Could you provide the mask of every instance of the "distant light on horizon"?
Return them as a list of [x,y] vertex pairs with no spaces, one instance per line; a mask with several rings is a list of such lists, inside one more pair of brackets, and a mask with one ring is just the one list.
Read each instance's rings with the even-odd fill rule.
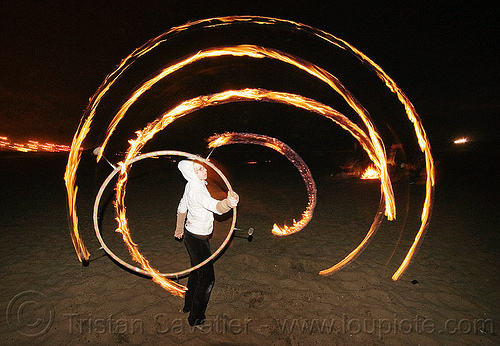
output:
[[[36,140],[28,140],[28,142],[13,142],[6,136],[0,136],[0,151],[7,151],[30,152],[70,152],[71,147],[67,145],[58,144],[54,143],[42,143]],[[80,150],[84,150],[81,147]]]
[[468,142],[468,138],[464,137],[454,140],[454,144],[464,144]]

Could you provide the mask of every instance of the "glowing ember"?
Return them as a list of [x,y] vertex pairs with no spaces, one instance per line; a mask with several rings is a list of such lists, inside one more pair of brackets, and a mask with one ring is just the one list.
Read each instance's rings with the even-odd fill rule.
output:
[[253,134],[249,133],[238,133],[232,132],[213,136],[207,139],[209,148],[214,148],[230,144],[254,144],[268,147],[278,152],[286,157],[298,170],[305,183],[308,195],[308,203],[305,211],[303,212],[302,217],[299,221],[293,220],[293,225],[289,226],[285,225],[280,227],[275,223],[271,233],[282,236],[295,233],[303,229],[311,220],[316,203],[317,197],[317,192],[315,183],[311,173],[308,167],[301,157],[287,145],[275,138],[264,135]]
[[[262,101],[283,103],[322,115],[336,123],[355,137],[368,155],[380,177],[381,197],[377,214],[364,240],[348,255],[336,265],[319,273],[328,276],[351,262],[369,243],[385,215],[389,221],[397,217],[392,187],[389,177],[384,146],[366,110],[340,82],[337,78],[322,68],[278,50],[251,45],[206,48],[167,67],[140,85],[130,97],[122,104],[109,125],[103,142],[98,144],[102,149],[96,160],[102,157],[107,143],[117,125],[125,115],[130,107],[151,87],[167,76],[197,61],[224,56],[243,57],[258,59],[274,59],[298,68],[326,84],[343,98],[359,117],[365,128],[364,130],[340,113],[328,106],[311,99],[298,95],[261,89],[227,90],[216,94],[201,96],[185,101],[166,113],[137,133],[137,139],[129,141],[130,145],[125,158],[119,165],[119,175],[116,187],[116,201],[115,206],[118,224],[118,229],[132,254],[133,259],[142,264],[156,281],[161,283],[157,272],[144,261],[140,253],[132,251],[135,245],[131,239],[128,229],[124,201],[126,184],[130,165],[147,142],[157,133],[177,119],[204,107],[232,102],[249,101]],[[80,161],[79,149],[89,131],[100,102],[117,80],[134,62],[178,33],[193,28],[202,28],[206,29],[244,23],[255,25],[284,25],[294,30],[301,31],[315,38],[353,54],[375,73],[404,106],[408,118],[413,124],[419,147],[424,154],[426,163],[426,194],[421,217],[421,225],[404,260],[392,277],[395,281],[403,274],[421,243],[429,222],[434,192],[434,165],[427,137],[419,117],[410,101],[391,78],[376,64],[366,56],[346,42],[320,30],[294,22],[271,18],[245,16],[241,17],[224,17],[202,20],[177,27],[151,40],[124,59],[121,63],[106,79],[91,99],[81,123],[74,137],[65,174],[72,239],[80,261],[88,259],[89,255],[78,233],[78,219],[76,213],[76,201],[77,189],[75,185],[76,172]],[[174,294],[182,295],[182,288],[161,284]],[[280,152],[280,145],[271,142],[265,145]],[[217,145],[225,145],[222,141]]]
[[365,180],[372,180],[379,179],[380,177],[380,175],[375,166],[371,165],[369,165],[362,174],[360,178],[360,179]]

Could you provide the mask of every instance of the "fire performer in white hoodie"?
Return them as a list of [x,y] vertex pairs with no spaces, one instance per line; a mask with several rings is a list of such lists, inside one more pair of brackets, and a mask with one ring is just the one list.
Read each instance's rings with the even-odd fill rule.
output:
[[[226,199],[220,201],[212,198],[206,186],[207,170],[201,163],[189,160],[179,162],[178,167],[187,182],[183,195],[177,210],[177,221],[174,236],[179,239],[184,238],[184,243],[190,257],[191,265],[195,266],[211,256],[209,241],[213,230],[214,212],[220,215],[227,212],[238,204],[239,196],[233,191],[229,191]],[[211,261],[198,269],[191,272],[188,279],[185,301],[183,312],[189,312],[188,322],[191,326],[200,325],[205,322],[205,313],[215,281],[213,262]]]

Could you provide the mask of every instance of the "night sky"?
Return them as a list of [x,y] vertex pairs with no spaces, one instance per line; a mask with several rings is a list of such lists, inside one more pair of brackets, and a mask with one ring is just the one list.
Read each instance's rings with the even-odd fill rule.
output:
[[259,15],[293,20],[319,28],[347,41],[367,55],[384,69],[411,99],[421,117],[432,143],[449,141],[460,135],[470,135],[480,141],[497,141],[499,107],[498,38],[500,33],[497,27],[499,12],[496,2],[438,1],[353,1],[295,2],[278,1],[246,2],[233,0],[225,2],[199,1],[12,1],[3,3],[0,18],[1,36],[0,63],[0,134],[23,140],[31,138],[70,144],[89,99],[105,78],[123,58],[150,39],[171,28],[189,21],[217,16],[234,15]]

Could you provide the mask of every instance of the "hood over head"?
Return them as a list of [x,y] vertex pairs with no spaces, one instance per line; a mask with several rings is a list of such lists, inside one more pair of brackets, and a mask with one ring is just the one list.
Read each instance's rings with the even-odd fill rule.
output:
[[205,184],[204,181],[200,180],[196,175],[194,168],[194,164],[198,164],[191,160],[183,160],[178,163],[178,168],[182,174],[185,179],[189,182],[191,182]]

